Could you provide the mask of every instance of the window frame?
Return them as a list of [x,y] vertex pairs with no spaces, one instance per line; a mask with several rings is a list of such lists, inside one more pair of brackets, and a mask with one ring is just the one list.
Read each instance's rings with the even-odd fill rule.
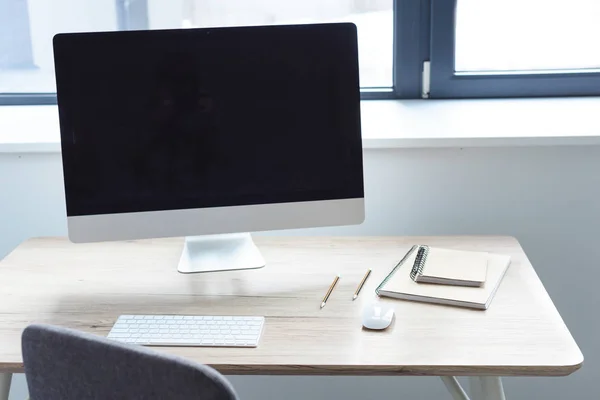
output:
[[53,105],[57,104],[56,93],[0,93],[0,106],[9,105]]
[[514,97],[548,97],[585,96],[600,95],[600,72],[560,72],[534,71],[527,73],[459,73],[455,73],[455,40],[456,8],[458,0],[431,0],[431,24],[430,83],[429,98],[491,98]]
[[393,88],[396,99],[422,99],[423,63],[429,59],[430,47],[429,37],[430,33],[430,26],[431,0],[394,0],[394,23]]
[[[388,87],[361,87],[361,100],[412,99],[423,99],[423,66],[425,61],[430,61],[429,90],[428,98],[436,99],[524,97],[589,96],[600,95],[600,72],[582,72],[578,73],[558,72],[504,74],[500,73],[456,73],[454,69],[455,59],[455,29],[457,0],[393,0],[393,62],[392,85]],[[147,0],[116,0],[118,30],[144,29],[148,27],[147,15],[148,11]],[[0,105],[48,105],[57,104],[56,93],[0,93]]]

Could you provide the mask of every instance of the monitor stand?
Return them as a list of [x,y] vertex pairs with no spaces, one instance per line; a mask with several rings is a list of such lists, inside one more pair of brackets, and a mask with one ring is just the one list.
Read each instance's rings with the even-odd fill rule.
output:
[[201,236],[186,237],[182,254],[179,262],[178,269],[179,273],[192,273],[225,271],[261,268],[265,266],[265,262],[259,250],[254,243],[250,234],[246,233],[238,234],[207,235]]

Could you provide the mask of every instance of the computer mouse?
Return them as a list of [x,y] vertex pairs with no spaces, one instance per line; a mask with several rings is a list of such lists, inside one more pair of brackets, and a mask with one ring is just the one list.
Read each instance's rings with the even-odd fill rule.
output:
[[394,317],[394,309],[390,306],[383,303],[373,303],[368,305],[363,309],[362,320],[362,325],[366,328],[376,330],[382,330],[387,328],[391,323]]

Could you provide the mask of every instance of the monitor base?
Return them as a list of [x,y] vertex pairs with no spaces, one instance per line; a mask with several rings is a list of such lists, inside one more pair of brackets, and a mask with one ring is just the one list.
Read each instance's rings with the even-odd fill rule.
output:
[[178,267],[179,273],[192,273],[211,272],[261,268],[265,266],[265,261],[259,250],[254,243],[250,234],[245,233],[241,234],[229,234],[186,237],[185,243]]

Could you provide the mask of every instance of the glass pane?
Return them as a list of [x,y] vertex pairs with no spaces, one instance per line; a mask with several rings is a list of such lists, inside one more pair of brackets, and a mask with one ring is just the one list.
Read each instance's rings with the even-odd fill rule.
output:
[[353,22],[358,26],[361,87],[390,87],[392,83],[393,23],[393,0],[311,0],[295,1],[273,0],[13,0],[0,0],[0,93],[55,92],[52,45],[52,37],[58,32],[101,31],[124,29],[160,29],[252,25],[264,25],[323,22]]
[[600,0],[457,0],[455,70],[465,72],[488,71],[575,70],[581,69],[600,68],[600,52],[597,47],[600,40]]
[[115,0],[0,0],[0,93],[23,92],[55,92],[52,38],[54,33],[97,30],[115,30],[117,26],[115,7]]

